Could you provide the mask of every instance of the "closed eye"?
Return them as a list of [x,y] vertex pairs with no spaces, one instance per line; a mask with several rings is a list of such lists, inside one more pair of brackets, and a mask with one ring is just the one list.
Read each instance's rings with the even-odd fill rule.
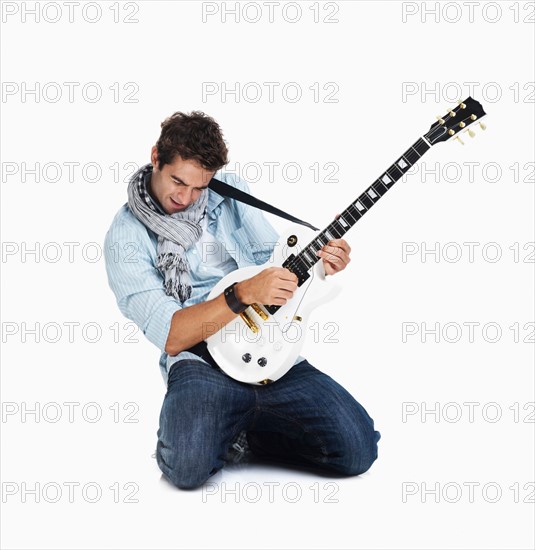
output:
[[[191,187],[186,184],[186,183],[179,179],[174,177],[175,176],[171,176],[171,178],[173,181],[175,183],[180,186],[187,187]],[[208,185],[203,187],[197,187],[193,189],[195,190],[201,191],[207,189],[208,189]]]

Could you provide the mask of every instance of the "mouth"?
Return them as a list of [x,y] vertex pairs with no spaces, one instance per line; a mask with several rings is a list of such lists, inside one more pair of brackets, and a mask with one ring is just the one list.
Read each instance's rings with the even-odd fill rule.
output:
[[172,205],[177,208],[182,208],[185,206],[182,204],[177,202],[173,199],[170,197]]

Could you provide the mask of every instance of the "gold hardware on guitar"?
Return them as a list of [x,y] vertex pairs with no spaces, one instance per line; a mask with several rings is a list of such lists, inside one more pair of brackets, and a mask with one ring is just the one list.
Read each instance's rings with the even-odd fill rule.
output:
[[251,306],[256,313],[265,321],[266,320],[268,320],[268,315],[262,310],[258,304],[254,303],[255,304],[251,304]]
[[259,332],[259,329],[255,322],[249,317],[245,311],[239,314],[242,319],[246,324],[251,331],[255,334]]

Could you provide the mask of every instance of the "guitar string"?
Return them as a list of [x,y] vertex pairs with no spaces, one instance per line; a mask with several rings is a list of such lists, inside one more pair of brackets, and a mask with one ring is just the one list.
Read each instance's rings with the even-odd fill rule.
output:
[[[295,256],[293,260],[289,263],[287,267],[291,270],[296,268],[298,262],[303,261],[308,270],[311,269],[320,258],[318,257],[314,257],[314,255],[319,248],[315,249],[313,245],[316,241],[323,242],[320,238],[326,233],[334,229],[334,223],[340,225],[338,219],[343,216],[340,214],[339,218],[334,220],[322,231],[300,252]],[[381,180],[378,178],[352,203],[345,209],[344,214],[345,216],[345,210],[353,220],[353,222],[342,235],[349,231],[353,226],[369,209],[367,206],[363,214],[361,214],[356,220],[351,214],[350,209],[351,207],[355,208],[354,204],[359,200],[362,195],[363,195],[378,182]],[[421,156],[416,148],[422,140],[421,136],[407,151],[411,149],[417,153],[418,157],[413,164],[411,162],[411,168],[430,148],[429,146]],[[304,255],[304,252],[308,249],[313,251],[312,256],[315,262],[310,266],[308,266],[308,262],[306,260],[302,260],[301,255]],[[385,187],[385,192],[381,195],[378,191],[377,193],[381,199],[387,191],[403,176],[401,176],[395,179],[391,187]],[[449,113],[443,117],[444,123],[445,123],[454,116]],[[426,137],[431,133],[432,129],[430,131],[424,134],[424,136],[433,146],[435,142]],[[393,164],[383,173],[386,174],[390,177],[393,175],[387,172],[392,168]],[[460,105],[456,109],[458,111],[452,110],[456,115],[461,109]],[[468,116],[458,123],[463,122],[470,119],[470,116]],[[476,121],[471,121],[467,126],[471,124]],[[401,158],[405,158],[405,155],[401,155]],[[376,201],[374,201],[370,207],[374,205]],[[423,143],[426,145],[425,140]],[[377,191],[376,188],[373,190]]]
[[[314,255],[321,247],[316,250],[313,245],[316,241],[322,242],[321,237],[327,232],[332,233],[335,228],[334,224],[336,223],[339,225],[338,219],[334,220],[322,231],[308,244],[304,247],[302,251],[297,254],[287,267],[291,270],[297,267],[298,262],[302,261],[301,257],[307,249],[312,250]],[[346,233],[369,209],[367,206],[366,209],[356,220],[351,214],[350,209],[351,207],[355,208],[354,204],[359,201],[360,197],[363,195],[378,182],[381,180],[378,178],[352,203],[345,209],[354,222],[342,235]],[[418,156],[414,163],[411,163],[411,168],[421,157],[421,156],[416,148],[422,142],[427,145],[421,137],[407,150],[413,149]],[[376,194],[378,194],[380,199],[402,176],[399,176],[396,180],[395,178],[391,187],[385,187],[385,191],[382,195],[375,189]],[[314,263],[312,266],[308,267],[308,262],[304,261],[307,270],[312,268],[315,263],[319,261],[319,257],[314,257],[313,255]],[[388,171],[396,164],[392,164],[384,173],[384,175],[388,175],[390,178],[393,175]],[[453,118],[453,115],[449,114],[442,118],[446,122],[451,118]],[[459,122],[460,123],[470,119],[469,115]],[[456,115],[462,108],[459,106],[457,111],[453,111]],[[431,133],[431,130],[425,134],[424,133],[424,137]],[[378,201],[374,201],[370,207],[374,205]],[[433,141],[429,140],[432,145],[434,145]],[[424,153],[430,148],[429,146]],[[403,171],[401,175],[404,175]],[[472,123],[476,121],[471,121]],[[338,233],[338,230],[335,232]]]

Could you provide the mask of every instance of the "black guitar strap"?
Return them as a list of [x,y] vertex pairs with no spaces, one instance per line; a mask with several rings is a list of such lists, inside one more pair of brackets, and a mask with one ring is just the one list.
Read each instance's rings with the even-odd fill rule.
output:
[[268,212],[291,221],[305,226],[316,231],[320,230],[319,229],[310,224],[295,217],[271,205],[260,200],[249,194],[242,191],[219,180],[212,178],[209,184],[209,188],[220,195],[228,197],[252,206]]

